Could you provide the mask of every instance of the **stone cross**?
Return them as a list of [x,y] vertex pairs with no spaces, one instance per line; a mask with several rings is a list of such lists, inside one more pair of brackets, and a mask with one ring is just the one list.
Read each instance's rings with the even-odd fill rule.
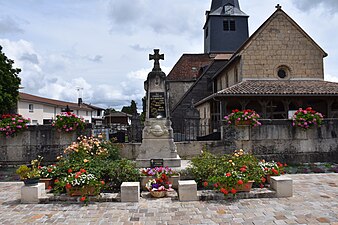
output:
[[154,66],[153,71],[161,71],[159,60],[164,60],[164,54],[159,54],[159,49],[154,49],[154,55],[149,54],[149,60],[154,60]]
[[274,7],[279,10],[280,9],[283,7],[279,4],[278,4]]

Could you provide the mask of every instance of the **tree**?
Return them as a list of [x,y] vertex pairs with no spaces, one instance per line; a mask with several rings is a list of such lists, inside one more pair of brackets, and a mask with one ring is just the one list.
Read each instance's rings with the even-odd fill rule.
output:
[[15,110],[19,95],[19,86],[21,82],[21,80],[18,76],[18,75],[21,71],[21,69],[15,68],[13,68],[14,61],[10,59],[8,59],[4,53],[2,51],[2,46],[0,46],[0,114],[9,113]]
[[121,111],[128,114],[133,115],[137,115],[137,105],[135,101],[133,100],[131,100],[131,105],[129,106],[124,106]]

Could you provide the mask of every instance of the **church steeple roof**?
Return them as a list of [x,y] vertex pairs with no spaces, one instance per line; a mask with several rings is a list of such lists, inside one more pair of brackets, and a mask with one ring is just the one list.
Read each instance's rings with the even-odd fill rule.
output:
[[238,0],[212,0],[211,9],[210,11],[212,12],[220,8],[221,7],[222,7],[229,4],[233,5],[234,7],[240,10],[240,8]]
[[209,13],[209,15],[224,15],[225,13],[225,6],[229,6],[229,5],[233,6],[233,10],[231,14],[235,16],[247,16],[245,13],[240,10],[239,0],[212,0],[211,7]]

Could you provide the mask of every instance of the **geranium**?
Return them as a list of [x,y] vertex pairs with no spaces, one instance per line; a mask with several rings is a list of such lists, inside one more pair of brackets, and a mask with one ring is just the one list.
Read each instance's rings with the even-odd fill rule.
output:
[[310,107],[309,107],[304,110],[301,108],[295,112],[294,116],[293,117],[293,126],[301,127],[302,128],[306,130],[315,126],[319,126],[321,125],[323,120],[323,116],[321,113],[317,112]]
[[221,192],[226,195],[229,193],[236,194],[239,188],[248,186],[248,182],[264,183],[263,180],[265,174],[259,165],[259,160],[252,155],[246,153],[241,149],[236,151],[231,155],[225,155],[219,160],[218,166],[215,170],[214,174],[207,180],[211,183],[214,183],[214,188],[218,189]]
[[7,137],[14,136],[14,135],[27,129],[27,124],[29,123],[30,119],[25,119],[22,115],[16,114],[5,114],[1,116],[0,123],[0,131],[3,135]]
[[57,174],[57,169],[56,165],[52,164],[54,165],[43,166],[39,168],[41,177],[46,178],[54,178]]
[[146,187],[149,191],[166,191],[171,190],[171,184],[168,180],[168,177],[164,174],[160,177],[162,178],[151,179],[147,182]]
[[273,162],[275,161],[269,162],[265,162],[267,161],[263,160],[259,162],[259,165],[266,175],[269,175],[278,176],[285,173],[284,172],[284,171],[286,164],[283,164],[279,162]]
[[72,132],[78,129],[84,129],[85,127],[85,123],[83,118],[80,118],[76,115],[70,112],[66,112],[56,116],[56,119],[57,120],[53,121],[52,126],[56,128],[60,133],[62,131],[67,132]]
[[232,113],[224,117],[225,122],[229,124],[236,125],[239,123],[243,121],[248,121],[249,125],[254,127],[262,125],[261,124],[258,120],[260,117],[254,110],[248,109],[240,111],[241,110],[236,109],[231,111],[233,112]]

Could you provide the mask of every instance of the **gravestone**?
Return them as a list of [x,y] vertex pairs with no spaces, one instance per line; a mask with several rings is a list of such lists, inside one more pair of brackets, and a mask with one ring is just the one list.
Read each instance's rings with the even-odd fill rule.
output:
[[159,53],[159,49],[154,49],[154,55],[149,55],[149,60],[154,60],[154,67],[148,75],[147,79],[144,84],[144,87],[146,91],[146,115],[143,132],[142,133],[142,143],[140,147],[140,151],[136,161],[138,167],[144,167],[159,166],[163,164],[162,166],[177,167],[181,167],[181,160],[177,153],[177,149],[174,140],[173,131],[170,120],[168,100],[168,86],[166,82],[166,74],[161,70],[159,60],[164,59],[164,55]]

